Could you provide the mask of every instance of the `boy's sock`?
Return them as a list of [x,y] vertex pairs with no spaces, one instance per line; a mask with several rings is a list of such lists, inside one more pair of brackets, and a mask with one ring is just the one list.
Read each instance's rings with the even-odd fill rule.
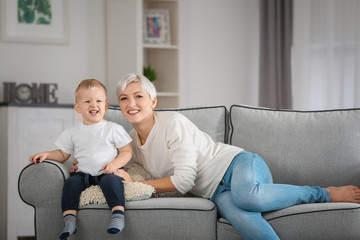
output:
[[60,235],[60,239],[66,239],[71,235],[75,233],[77,229],[76,228],[76,216],[75,216],[72,214],[68,214],[64,216],[64,228],[62,234]]
[[121,232],[125,226],[124,213],[123,211],[119,210],[115,210],[112,212],[112,216],[110,224],[107,230],[107,232],[111,234],[115,234]]

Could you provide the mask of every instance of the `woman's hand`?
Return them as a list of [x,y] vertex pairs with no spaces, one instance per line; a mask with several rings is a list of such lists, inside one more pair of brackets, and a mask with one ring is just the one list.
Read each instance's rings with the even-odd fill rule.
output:
[[103,170],[103,174],[114,174],[112,173],[116,172],[117,168],[115,163],[112,161],[104,165],[103,166],[101,169],[102,172]]
[[134,180],[132,178],[129,173],[122,169],[116,169],[118,170],[114,172],[114,174],[123,178],[124,180],[122,181],[126,184],[130,182],[134,182]]
[[71,169],[70,168],[70,173],[72,173],[77,172],[75,171],[79,168],[77,166],[78,162],[79,161],[75,160],[73,161],[73,165]]

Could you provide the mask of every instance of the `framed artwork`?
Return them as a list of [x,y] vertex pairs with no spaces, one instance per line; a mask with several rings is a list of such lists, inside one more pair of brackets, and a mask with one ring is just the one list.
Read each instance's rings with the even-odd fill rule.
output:
[[49,43],[54,43],[63,44],[68,43],[68,0],[1,0],[1,40],[5,41],[18,42]]
[[145,44],[169,45],[171,44],[170,33],[170,21],[169,10],[165,9],[145,9],[143,17],[143,40]]

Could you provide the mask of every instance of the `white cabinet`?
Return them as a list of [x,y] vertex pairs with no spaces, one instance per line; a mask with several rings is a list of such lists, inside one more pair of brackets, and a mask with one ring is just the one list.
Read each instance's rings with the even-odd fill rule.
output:
[[54,142],[63,130],[69,127],[78,121],[75,110],[69,105],[61,107],[54,105],[54,107],[42,107],[20,106],[15,105],[13,106],[0,106],[0,132],[1,144],[0,148],[1,194],[0,201],[1,205],[0,222],[0,239],[14,240],[19,236],[34,236],[34,209],[22,201],[18,193],[18,178],[22,169],[29,164],[29,156],[38,152],[55,149]]
[[[180,59],[181,55],[180,32],[179,22],[181,0],[124,0],[120,1],[114,0],[106,0],[106,7],[107,65],[107,85],[108,89],[115,89],[117,81],[125,74],[134,72],[138,74],[143,74],[143,66],[150,66],[154,68],[157,74],[157,80],[153,83],[156,87],[158,95],[158,104],[157,108],[172,108],[181,106],[181,92],[180,94],[181,74]],[[170,44],[154,44],[144,43],[143,38],[143,15],[145,9],[165,9],[169,11],[170,40]],[[111,104],[118,104],[113,92],[109,92],[109,97]]]

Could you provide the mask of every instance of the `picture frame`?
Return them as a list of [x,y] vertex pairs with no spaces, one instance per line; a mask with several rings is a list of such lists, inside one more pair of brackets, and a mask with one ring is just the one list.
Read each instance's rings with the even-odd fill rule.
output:
[[144,9],[143,20],[143,40],[144,44],[165,45],[171,45],[170,26],[170,15],[168,9]]
[[34,4],[30,5],[25,1],[11,0],[1,0],[1,30],[0,32],[2,41],[15,42],[40,43],[65,44],[69,42],[68,25],[68,0],[57,0],[53,1],[47,0],[38,1],[42,3],[38,5]]

